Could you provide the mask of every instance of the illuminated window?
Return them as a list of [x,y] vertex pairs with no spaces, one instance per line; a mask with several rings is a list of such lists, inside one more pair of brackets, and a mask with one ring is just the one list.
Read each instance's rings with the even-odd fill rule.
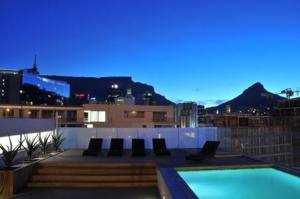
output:
[[144,111],[124,111],[124,117],[127,118],[144,118]]
[[106,112],[104,111],[84,111],[84,115],[86,123],[87,122],[106,122]]

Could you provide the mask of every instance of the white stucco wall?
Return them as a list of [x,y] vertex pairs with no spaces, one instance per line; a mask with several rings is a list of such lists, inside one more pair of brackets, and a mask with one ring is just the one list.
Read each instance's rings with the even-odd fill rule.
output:
[[0,137],[6,136],[9,135],[17,135],[21,133],[29,133],[38,132],[51,131],[55,129],[55,120],[53,119],[39,119],[19,118],[1,118],[0,121]]
[[152,138],[165,138],[166,142],[168,148],[197,148],[202,147],[206,140],[217,140],[217,128],[213,127],[206,127],[204,128],[59,128],[59,132],[63,134],[66,139],[63,144],[63,148],[68,149],[81,148],[79,149],[87,148],[90,138],[103,138],[103,148],[109,148],[110,140],[112,138],[123,138],[125,142],[124,147],[127,148],[131,148],[131,138],[141,138],[145,139],[145,144],[146,148],[151,149],[152,147]]

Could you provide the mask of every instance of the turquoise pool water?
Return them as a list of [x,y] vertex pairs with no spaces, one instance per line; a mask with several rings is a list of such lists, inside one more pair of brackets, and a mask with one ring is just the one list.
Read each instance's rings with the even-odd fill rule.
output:
[[200,199],[300,199],[300,178],[296,176],[271,168],[259,168],[255,169],[236,169],[216,170],[194,171],[178,171],[178,173],[193,191]]

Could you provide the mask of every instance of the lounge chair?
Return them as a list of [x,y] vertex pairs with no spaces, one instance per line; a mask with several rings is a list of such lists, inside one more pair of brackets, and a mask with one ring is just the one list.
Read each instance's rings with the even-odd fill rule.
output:
[[207,159],[212,158],[214,157],[220,143],[219,141],[206,141],[206,142],[200,152],[201,153],[195,154],[191,154],[186,156],[186,160],[202,161]]
[[162,138],[162,139],[155,138],[151,141],[153,141],[153,150],[156,156],[170,156],[171,154],[169,150],[168,150],[166,146],[165,139]]
[[146,152],[145,147],[144,139],[132,139],[132,156],[146,156]]
[[123,154],[123,146],[124,140],[121,138],[113,138],[112,140],[111,138],[110,148],[108,152],[108,156],[122,156]]
[[89,142],[88,149],[84,150],[82,155],[85,156],[97,156],[101,153],[102,147],[102,143],[103,139],[101,138],[91,138]]

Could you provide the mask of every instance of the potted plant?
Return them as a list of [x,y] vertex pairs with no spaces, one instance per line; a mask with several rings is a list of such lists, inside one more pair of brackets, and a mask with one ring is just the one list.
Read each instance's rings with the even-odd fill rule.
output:
[[0,148],[2,151],[2,160],[4,164],[4,169],[0,171],[0,177],[2,182],[0,184],[0,196],[7,196],[12,195],[13,191],[14,172],[13,171],[14,168],[12,167],[15,162],[15,159],[21,146],[20,144],[22,144],[22,139],[20,139],[18,145],[14,147],[10,137],[9,135],[8,137],[9,141],[9,145],[4,146],[3,144],[0,144]]
[[[10,137],[9,138],[8,146],[4,146],[0,144],[0,148],[3,152],[3,156],[2,158],[5,165],[5,169],[0,169],[0,198],[8,198],[22,189],[30,178],[32,172],[40,160],[41,162],[42,159],[37,160],[27,164],[18,164],[18,167],[13,166],[15,162],[16,157],[22,146],[26,152],[29,158],[33,156],[34,152],[39,146],[45,155],[48,148],[50,144],[50,134],[43,136],[40,134],[34,138],[30,138],[26,135],[24,141],[27,142],[23,144],[22,136],[20,136],[20,140],[18,142],[18,146],[13,146],[13,143]],[[44,156],[43,159],[48,157]]]
[[54,148],[56,152],[60,151],[60,147],[64,141],[66,139],[61,136],[63,135],[57,132],[55,133],[53,133],[52,136],[52,143]]
[[35,151],[40,147],[38,137],[36,136],[32,139],[30,139],[28,135],[25,135],[24,138],[26,139],[24,139],[26,146],[23,145],[25,151],[26,151],[28,159],[31,160]]
[[50,141],[50,134],[47,135],[43,137],[42,136],[41,134],[38,135],[39,145],[43,153],[43,155],[46,155],[47,151],[49,147]]
[[11,140],[10,136],[8,136],[9,140],[9,145],[6,145],[6,147],[1,144],[0,143],[0,148],[2,151],[2,159],[4,163],[6,171],[7,170],[12,169],[12,165],[14,164],[15,158],[16,157],[18,152],[22,145],[22,139],[19,140],[19,144],[18,145],[14,147]]

